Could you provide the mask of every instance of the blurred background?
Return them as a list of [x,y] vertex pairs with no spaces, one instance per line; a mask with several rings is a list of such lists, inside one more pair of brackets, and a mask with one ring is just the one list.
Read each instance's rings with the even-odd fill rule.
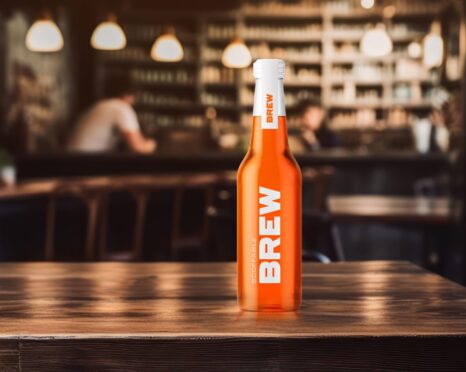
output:
[[58,260],[207,261],[236,259],[236,207],[235,172],[248,148],[254,88],[251,62],[258,58],[282,58],[286,61],[285,90],[290,146],[301,167],[304,178],[303,217],[304,259],[323,262],[346,260],[410,260],[458,282],[465,282],[464,199],[465,58],[466,44],[465,4],[462,0],[312,0],[174,1],[118,0],[111,1],[3,0],[0,5],[0,261]]

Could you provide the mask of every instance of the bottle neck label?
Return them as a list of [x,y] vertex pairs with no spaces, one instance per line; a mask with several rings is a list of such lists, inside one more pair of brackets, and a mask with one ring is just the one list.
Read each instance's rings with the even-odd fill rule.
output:
[[285,116],[285,104],[283,86],[283,80],[278,78],[277,76],[270,76],[269,79],[261,78],[263,79],[256,79],[256,82],[254,98],[254,106],[253,115],[261,117],[261,129],[267,130],[273,130],[278,128],[278,116]]

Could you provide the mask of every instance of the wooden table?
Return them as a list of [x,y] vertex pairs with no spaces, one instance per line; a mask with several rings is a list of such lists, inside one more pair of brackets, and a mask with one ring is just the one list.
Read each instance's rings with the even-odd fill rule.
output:
[[438,225],[445,225],[451,223],[454,218],[453,208],[448,198],[403,197],[395,196],[369,195],[350,195],[346,196],[330,196],[329,201],[330,211],[334,219],[340,222],[360,222],[383,223],[403,223]]
[[35,181],[23,182],[10,186],[0,186],[0,200],[5,200],[21,198],[33,197],[46,196],[52,193],[57,183],[55,180],[45,180],[43,181]]
[[175,187],[183,183],[187,175],[158,175],[154,176],[144,175],[132,175],[128,176],[112,176],[90,177],[61,178],[33,181],[26,181],[10,186],[4,186],[0,187],[0,200],[5,200],[22,198],[47,196],[53,193],[57,188],[78,186],[83,187],[99,189],[109,189],[107,190],[119,189],[123,187]]
[[63,187],[84,186],[90,188],[105,188],[110,190],[134,187],[145,188],[151,188],[156,187],[173,188],[184,185],[187,183],[196,185],[203,184],[208,181],[210,182],[214,181],[221,183],[236,184],[236,171],[219,171],[217,172],[189,172],[173,174],[137,175],[79,177],[57,178],[40,180],[26,181],[19,182],[11,186],[0,186],[0,200],[4,200],[21,198],[47,196],[54,192],[57,187]]
[[124,190],[130,193],[135,200],[136,208],[133,242],[131,252],[131,259],[140,261],[142,254],[144,227],[147,203],[151,192],[167,189],[179,189],[190,186],[197,187],[204,186],[208,183],[223,182],[228,181],[228,174],[224,172],[216,173],[197,173],[146,175],[109,176],[91,177],[60,178],[45,180],[21,182],[12,186],[6,186],[0,187],[0,202],[27,198],[48,197],[48,202],[46,216],[46,227],[44,256],[46,260],[54,260],[55,223],[56,217],[55,213],[57,196],[65,194],[73,194],[85,202],[87,213],[87,223],[84,250],[85,259],[90,261],[96,258],[95,246],[98,221],[99,217],[102,231],[100,236],[99,253],[100,258],[106,257],[105,241],[106,215],[105,201],[110,192]]
[[265,313],[239,312],[236,303],[235,264],[207,264],[159,263],[136,264],[110,263],[80,264],[47,263],[0,264],[0,370],[95,370],[124,369],[129,371],[154,370],[249,370],[253,371],[308,370],[328,371],[345,370],[440,370],[466,370],[466,289],[408,263],[386,262],[361,262],[363,263],[304,264],[303,288],[304,302],[300,311],[295,313]]

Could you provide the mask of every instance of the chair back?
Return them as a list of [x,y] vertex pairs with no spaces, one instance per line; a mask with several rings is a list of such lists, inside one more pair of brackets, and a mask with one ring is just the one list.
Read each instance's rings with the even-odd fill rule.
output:
[[[178,252],[181,247],[185,245],[199,249],[207,250],[209,235],[209,211],[213,206],[215,188],[219,183],[221,179],[221,175],[217,173],[203,173],[199,174],[184,175],[182,182],[175,190],[172,219],[172,229],[171,238],[172,258],[176,258]],[[201,193],[202,205],[200,205],[200,214],[198,210],[194,211],[186,208],[190,197],[197,193]],[[191,222],[196,226],[191,231],[187,231],[185,224],[187,220]],[[192,219],[185,218],[191,214]],[[207,252],[200,252],[204,254]]]
[[334,169],[330,167],[322,167],[318,168],[303,168],[302,172],[303,188],[303,210],[311,210],[324,213],[328,212],[327,198],[329,194],[331,183],[334,173]]

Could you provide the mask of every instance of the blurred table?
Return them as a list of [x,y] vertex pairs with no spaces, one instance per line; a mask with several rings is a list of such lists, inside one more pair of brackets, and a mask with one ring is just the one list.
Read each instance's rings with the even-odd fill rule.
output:
[[32,181],[22,182],[14,185],[8,186],[0,186],[0,200],[4,200],[20,198],[24,198],[49,195],[54,189],[56,185],[56,181],[52,180],[47,180],[45,181]]
[[113,176],[91,177],[58,178],[43,180],[20,182],[11,186],[4,186],[0,187],[0,200],[44,196],[49,195],[55,191],[57,187],[72,187],[77,185],[89,188],[112,189],[118,189],[122,187],[153,187],[154,185],[160,187],[174,187],[181,184],[184,178],[180,175],[157,175],[153,176],[147,175],[130,175],[126,176]]
[[347,196],[330,196],[329,201],[330,211],[334,219],[339,222],[360,222],[383,223],[404,223],[438,225],[446,225],[452,222],[454,218],[450,200],[447,198],[406,197],[377,195],[349,195]]
[[303,307],[297,313],[256,313],[239,311],[236,302],[236,265],[231,263],[192,264],[178,263],[88,263],[4,263],[0,264],[0,370],[171,370],[332,370],[375,370],[389,368],[400,370],[466,370],[466,289],[408,263],[400,262],[354,262],[333,264],[305,263],[303,267]]
[[113,176],[57,178],[46,180],[20,182],[14,185],[0,187],[0,201],[5,201],[38,197],[48,197],[48,204],[46,216],[46,227],[44,257],[48,260],[54,260],[55,220],[56,198],[61,195],[72,194],[84,201],[87,211],[87,223],[84,249],[86,260],[94,260],[96,255],[95,249],[96,235],[99,215],[101,220],[100,224],[103,231],[100,237],[99,256],[105,258],[106,214],[105,202],[109,193],[116,191],[127,191],[134,197],[136,204],[136,212],[133,242],[131,252],[131,258],[137,260],[141,259],[146,208],[150,193],[164,189],[180,189],[191,186],[204,188],[207,183],[226,182],[229,173],[223,172],[215,173],[191,173],[147,175],[135,175]]

